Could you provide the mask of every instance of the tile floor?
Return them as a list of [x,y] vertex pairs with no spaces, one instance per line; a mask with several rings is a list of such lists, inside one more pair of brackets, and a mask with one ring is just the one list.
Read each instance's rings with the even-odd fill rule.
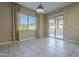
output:
[[74,43],[62,40],[51,38],[42,38],[40,39],[28,40],[15,43],[5,45],[1,45],[0,48],[0,57],[79,57],[79,44]]

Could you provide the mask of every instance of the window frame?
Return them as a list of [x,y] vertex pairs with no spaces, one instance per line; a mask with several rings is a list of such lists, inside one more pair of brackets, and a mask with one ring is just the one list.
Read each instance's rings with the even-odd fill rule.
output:
[[20,18],[19,16],[19,31],[31,30],[36,30],[36,24],[37,16],[32,16],[30,17],[35,17],[34,24],[34,29],[30,29],[29,26],[30,26],[29,22],[30,23],[29,19],[30,15],[26,15],[27,16],[27,20],[26,24],[27,22],[26,28],[27,26],[27,29],[21,30],[20,27],[20,19],[21,15],[25,15],[26,14],[20,13],[19,14]]

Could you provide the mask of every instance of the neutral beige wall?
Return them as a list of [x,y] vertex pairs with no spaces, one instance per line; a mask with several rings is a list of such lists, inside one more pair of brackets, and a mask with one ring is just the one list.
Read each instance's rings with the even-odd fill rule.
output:
[[[12,14],[11,3],[2,3],[1,1],[0,6],[0,43],[4,42],[8,42],[12,40],[11,37],[12,39]],[[24,31],[19,31],[19,38],[20,40],[30,38],[35,37],[35,31],[33,30],[28,30]],[[25,8],[21,6],[21,11],[24,10],[23,13],[26,11],[25,15],[26,14],[31,15],[35,15],[35,12],[29,9]]]
[[45,14],[39,14],[39,37],[45,37],[45,31],[43,30],[45,30],[44,26],[45,28]]
[[[48,18],[53,16],[57,14],[59,14],[63,12],[64,14],[64,40],[78,41],[79,41],[79,3],[74,3],[76,4],[73,4],[62,9],[56,11],[48,14],[47,17]],[[47,33],[48,35],[48,31],[47,29]]]
[[24,31],[20,31],[19,34],[20,40],[27,40],[31,38],[35,38],[35,31],[33,30],[22,30]]
[[0,44],[2,42],[6,42],[11,41],[11,5],[8,3],[4,3],[0,2]]

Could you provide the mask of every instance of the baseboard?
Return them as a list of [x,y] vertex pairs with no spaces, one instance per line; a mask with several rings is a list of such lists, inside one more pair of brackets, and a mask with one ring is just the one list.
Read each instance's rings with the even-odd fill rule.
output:
[[12,44],[11,43],[13,42],[10,41],[8,42],[4,42],[0,43],[0,45]]
[[79,45],[79,41],[69,40],[68,39],[64,41],[74,42],[72,43],[78,43]]
[[[3,45],[10,44],[18,42],[19,41],[10,41],[8,42],[4,42],[0,43],[0,45]],[[28,40],[37,39],[34,37],[30,38],[22,39],[20,41],[24,41]],[[79,41],[70,40],[66,39],[66,40],[63,41],[67,41],[75,43],[78,43],[79,45]]]
[[44,38],[45,37],[44,34],[39,34],[39,38]]
[[24,41],[28,40],[37,39],[34,37],[31,38],[21,39],[18,41]]
[[11,41],[7,42],[4,42],[0,43],[0,45],[3,45],[10,44],[18,42],[19,41]]

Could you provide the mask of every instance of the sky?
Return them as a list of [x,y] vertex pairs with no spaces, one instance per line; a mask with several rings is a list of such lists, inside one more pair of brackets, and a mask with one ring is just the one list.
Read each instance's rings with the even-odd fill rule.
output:
[[33,23],[34,22],[36,17],[34,16],[29,16],[21,14],[20,17],[20,24],[27,24],[27,17],[29,17],[29,24]]

